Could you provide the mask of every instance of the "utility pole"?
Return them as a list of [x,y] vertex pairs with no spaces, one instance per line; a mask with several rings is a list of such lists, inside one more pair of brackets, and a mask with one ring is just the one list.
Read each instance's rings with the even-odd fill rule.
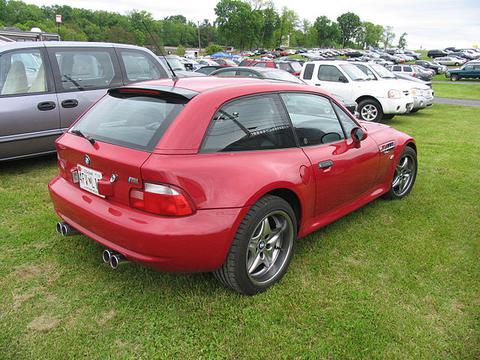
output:
[[200,31],[200,23],[201,22],[197,21],[197,26],[198,42],[198,57],[200,56],[201,48]]

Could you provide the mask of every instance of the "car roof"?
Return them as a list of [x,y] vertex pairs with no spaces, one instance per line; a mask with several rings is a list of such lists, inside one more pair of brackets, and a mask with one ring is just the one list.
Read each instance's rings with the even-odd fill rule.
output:
[[[172,79],[166,79],[154,80],[133,84],[137,88],[160,90],[164,91],[169,87],[172,92],[176,92],[175,88],[180,88],[189,91],[200,93],[209,91],[223,91],[243,87],[258,87],[268,91],[285,90],[291,90],[297,88],[300,90],[312,90],[312,87],[305,85],[288,82],[284,82],[266,79],[262,79],[241,77],[220,77],[209,76],[205,77],[192,77],[180,78],[175,81]],[[318,92],[316,88],[314,90]]]
[[29,48],[48,47],[112,47],[121,48],[142,49],[146,49],[141,47],[133,45],[122,44],[112,43],[94,42],[66,41],[29,41],[25,42],[16,42],[0,43],[0,51],[13,50],[18,49]]

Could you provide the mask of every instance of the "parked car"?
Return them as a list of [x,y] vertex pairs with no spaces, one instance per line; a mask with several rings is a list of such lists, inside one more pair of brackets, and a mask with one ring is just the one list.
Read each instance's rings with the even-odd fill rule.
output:
[[280,280],[287,270],[297,240],[381,196],[391,199],[401,199],[412,191],[417,172],[416,146],[413,138],[388,126],[358,122],[334,99],[320,89],[283,82],[268,82],[256,79],[207,77],[159,81],[112,89],[57,141],[59,173],[48,185],[56,213],[63,220],[56,225],[60,234],[71,235],[77,231],[106,246],[102,258],[114,268],[124,259],[139,262],[160,270],[175,271],[212,271],[221,283],[239,293],[253,295],[264,291]]
[[275,66],[279,69],[286,71],[295,76],[299,76],[302,68],[302,64],[300,62],[296,61],[275,61]]
[[249,59],[245,59],[240,62],[238,66],[251,67],[273,68],[276,68],[275,62],[272,60],[265,60]]
[[458,66],[462,65],[467,62],[467,61],[468,60],[450,56],[446,56],[444,57],[440,57],[436,58],[436,60],[439,64],[444,65],[453,66]]
[[416,61],[416,64],[421,66],[425,68],[434,70],[436,74],[440,74],[445,73],[445,72],[448,68],[444,65],[442,65],[434,61],[433,61],[420,60]]
[[237,66],[237,65],[233,60],[227,59],[215,59],[215,63],[216,62],[220,65],[226,67],[233,66]]
[[428,50],[427,56],[430,58],[437,58],[446,56],[449,54],[445,51],[441,50],[430,50],[429,52]]
[[460,69],[452,69],[448,70],[445,75],[448,79],[449,77],[451,81],[456,81],[462,79],[480,79],[480,62],[469,62],[461,67]]
[[208,66],[203,66],[193,72],[201,73],[207,75],[208,75],[212,72],[219,69],[225,68],[224,66],[218,65],[206,65]]
[[144,48],[129,45],[83,42],[12,42],[0,45],[0,161],[41,155],[55,152],[54,140],[68,128],[76,118],[102,96],[108,88],[143,80],[164,78],[168,77],[167,72],[153,53]]
[[392,86],[400,88],[403,91],[408,90],[413,97],[414,101],[411,112],[416,112],[421,109],[432,106],[434,99],[434,94],[431,88],[425,84],[414,83],[401,79],[397,78],[397,76],[384,67],[376,64],[368,63],[355,63],[356,66],[366,74],[371,80],[378,81],[390,82]]
[[403,90],[397,87],[392,87],[390,83],[367,81],[369,77],[365,74],[352,63],[345,61],[316,61],[312,62],[307,62],[303,67],[300,78],[309,85],[316,86],[339,95],[345,99],[358,103],[358,111],[361,120],[370,121],[379,121],[383,119],[389,119],[393,118],[395,114],[403,114],[412,111],[414,99],[407,90]]
[[402,73],[396,72],[398,73],[394,73],[395,77],[399,79],[406,80],[411,82],[415,82],[415,83],[427,85],[428,87],[432,88],[432,82],[430,81],[424,81],[420,79],[413,77],[404,73]]
[[[229,77],[243,77],[256,78],[270,80],[283,81],[305,85],[305,83],[297,77],[283,70],[278,69],[251,67],[233,67],[227,68],[220,69],[211,73],[210,76]],[[349,111],[351,114],[356,115],[357,104],[355,102],[346,100],[339,95],[333,94]]]
[[429,81],[431,80],[433,76],[433,71],[432,73],[423,71],[419,68],[418,68],[413,65],[387,65],[386,68],[396,74],[397,73],[403,73],[413,77],[415,77],[425,81]]
[[421,58],[421,54],[413,51],[405,50],[404,53],[405,54],[409,56],[415,58],[413,59],[419,60]]

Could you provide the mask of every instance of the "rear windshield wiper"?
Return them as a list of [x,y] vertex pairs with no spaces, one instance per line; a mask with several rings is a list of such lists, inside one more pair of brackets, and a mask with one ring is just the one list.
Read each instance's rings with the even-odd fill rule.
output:
[[95,139],[82,133],[80,130],[76,129],[72,130],[69,132],[71,133],[78,136],[82,137],[86,139],[93,145],[96,143]]

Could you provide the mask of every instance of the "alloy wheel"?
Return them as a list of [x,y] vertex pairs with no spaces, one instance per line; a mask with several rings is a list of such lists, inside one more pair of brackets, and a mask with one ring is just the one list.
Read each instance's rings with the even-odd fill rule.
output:
[[416,168],[415,165],[415,161],[410,155],[406,154],[400,160],[396,168],[395,173],[392,184],[392,189],[396,196],[400,197],[407,193],[412,185],[415,177]]
[[362,119],[366,120],[367,121],[371,121],[375,120],[378,115],[378,111],[377,107],[371,104],[367,104],[361,109],[361,113]]
[[265,216],[257,225],[249,241],[246,256],[246,268],[249,279],[256,285],[262,285],[271,282],[280,274],[287,263],[293,246],[294,234],[292,221],[287,213],[283,211],[274,211]]

